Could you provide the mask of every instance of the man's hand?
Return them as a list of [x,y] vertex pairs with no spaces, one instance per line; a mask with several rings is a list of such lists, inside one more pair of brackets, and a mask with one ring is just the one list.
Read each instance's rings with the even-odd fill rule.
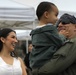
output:
[[65,35],[63,36],[68,37],[68,32],[65,30],[60,30],[59,33],[60,34]]

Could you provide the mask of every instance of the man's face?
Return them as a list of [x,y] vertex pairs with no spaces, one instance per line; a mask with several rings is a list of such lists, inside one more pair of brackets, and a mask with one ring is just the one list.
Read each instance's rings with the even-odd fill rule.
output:
[[71,38],[72,38],[76,36],[75,33],[76,35],[76,25],[74,24],[69,23],[71,24],[66,24],[65,27],[66,32],[68,32],[68,36],[66,37]]
[[65,30],[66,33],[67,31],[67,38],[71,38],[76,36],[75,33],[76,35],[76,25],[74,24],[69,23],[71,24],[65,24],[65,25],[61,23],[60,23],[58,27],[58,29],[59,31],[64,30]]

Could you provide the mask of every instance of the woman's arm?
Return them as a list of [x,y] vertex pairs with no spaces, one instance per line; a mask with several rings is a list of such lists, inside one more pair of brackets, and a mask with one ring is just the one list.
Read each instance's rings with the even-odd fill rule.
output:
[[27,75],[26,68],[26,67],[22,59],[21,58],[17,58],[20,60],[21,64],[22,71],[22,75]]

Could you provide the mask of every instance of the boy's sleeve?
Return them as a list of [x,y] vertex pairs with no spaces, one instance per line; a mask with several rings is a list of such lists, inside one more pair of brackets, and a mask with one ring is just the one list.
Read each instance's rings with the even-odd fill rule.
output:
[[60,47],[63,43],[62,39],[61,39],[57,30],[55,26],[51,26],[52,30],[47,32],[45,32],[46,37],[48,37],[50,41],[48,42],[52,43],[51,42],[58,47]]

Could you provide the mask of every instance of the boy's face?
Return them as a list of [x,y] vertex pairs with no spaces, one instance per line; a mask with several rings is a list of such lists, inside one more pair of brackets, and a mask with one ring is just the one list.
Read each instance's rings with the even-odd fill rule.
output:
[[58,15],[58,10],[56,6],[52,6],[52,10],[48,13],[48,22],[54,24],[55,24],[58,19],[57,17]]

